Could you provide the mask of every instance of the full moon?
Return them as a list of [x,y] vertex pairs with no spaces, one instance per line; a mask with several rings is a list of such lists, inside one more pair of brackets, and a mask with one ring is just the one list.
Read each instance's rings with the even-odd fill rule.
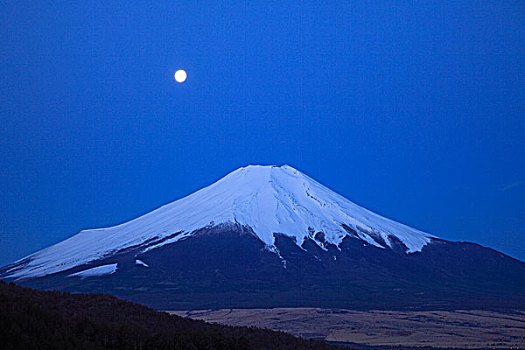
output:
[[187,76],[187,75],[186,71],[182,70],[177,70],[174,75],[175,80],[179,83],[182,83],[186,80]]

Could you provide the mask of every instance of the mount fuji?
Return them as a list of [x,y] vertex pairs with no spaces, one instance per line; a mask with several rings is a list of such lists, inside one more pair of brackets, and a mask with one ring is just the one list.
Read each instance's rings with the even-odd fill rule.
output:
[[102,292],[161,309],[181,309],[247,307],[317,307],[371,309],[525,308],[525,264],[494,250],[472,243],[447,241],[376,214],[359,206],[291,167],[285,166],[248,166],[236,170],[209,186],[133,220],[113,227],[87,230],[0,269],[0,278],[39,289],[56,289],[73,292]]

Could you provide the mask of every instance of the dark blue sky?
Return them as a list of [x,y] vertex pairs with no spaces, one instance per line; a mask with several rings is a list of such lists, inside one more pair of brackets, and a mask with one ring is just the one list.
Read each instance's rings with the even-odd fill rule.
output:
[[[209,1],[99,2],[88,1],[42,2],[19,0],[0,3],[0,245],[0,266],[75,234],[79,230],[121,223],[208,185],[234,169],[249,164],[289,164],[359,204],[389,217],[447,239],[477,241],[525,261],[525,2],[521,1],[281,1]],[[173,74],[180,67],[189,73],[185,84],[174,83]]]

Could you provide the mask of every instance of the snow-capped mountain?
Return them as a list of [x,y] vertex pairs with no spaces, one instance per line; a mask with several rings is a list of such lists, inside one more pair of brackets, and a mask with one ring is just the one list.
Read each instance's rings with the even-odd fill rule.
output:
[[0,269],[0,277],[35,287],[82,291],[106,292],[161,308],[177,308],[215,306],[311,306],[354,307],[373,306],[420,307],[425,304],[449,306],[476,295],[471,301],[497,307],[503,291],[512,306],[525,304],[525,267],[523,263],[486,248],[467,243],[452,243],[381,216],[359,206],[291,167],[285,166],[248,166],[236,170],[209,186],[133,220],[113,227],[88,230]]
[[[9,271],[8,278],[20,278],[37,277],[63,271],[104,257],[134,246],[143,245],[146,251],[187,238],[200,228],[223,224],[239,224],[250,228],[269,250],[276,252],[274,232],[293,238],[299,247],[310,237],[323,248],[325,244],[339,245],[346,236],[353,235],[367,243],[382,248],[391,248],[393,238],[404,244],[407,252],[420,251],[433,236],[380,216],[355,204],[293,168],[286,165],[281,167],[273,166],[249,166],[238,169],[211,185],[186,197],[171,203],[138,218],[114,227],[86,230],[66,240],[23,259],[27,263]],[[319,241],[312,235],[317,232],[324,232],[324,242]]]

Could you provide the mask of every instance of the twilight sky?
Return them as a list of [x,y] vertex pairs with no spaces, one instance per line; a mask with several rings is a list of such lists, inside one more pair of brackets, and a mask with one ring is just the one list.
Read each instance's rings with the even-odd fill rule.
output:
[[[169,1],[137,2],[91,1],[43,2],[18,0],[0,2],[0,267],[85,229],[119,224],[200,189],[239,167],[250,164],[289,164],[351,200],[381,214],[446,239],[474,241],[525,261],[525,3],[521,1],[309,1]],[[182,67],[189,75],[184,84],[174,82],[173,73]]]

